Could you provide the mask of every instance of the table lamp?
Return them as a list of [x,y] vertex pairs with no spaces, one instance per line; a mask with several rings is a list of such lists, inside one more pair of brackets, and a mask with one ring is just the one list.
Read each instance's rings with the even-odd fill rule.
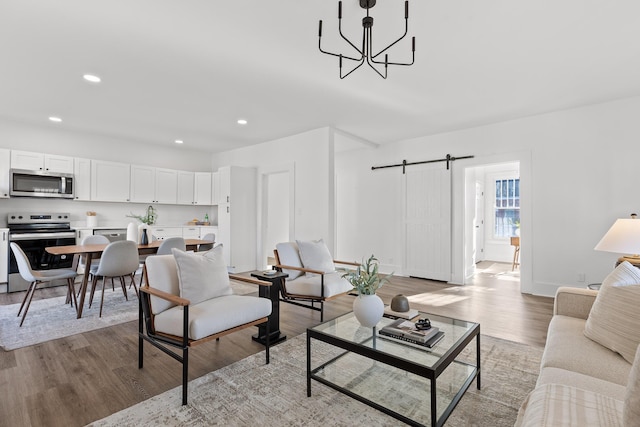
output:
[[631,214],[631,218],[619,219],[614,223],[594,249],[600,251],[628,254],[619,258],[618,263],[627,261],[634,265],[640,266],[640,220],[636,219],[636,214]]

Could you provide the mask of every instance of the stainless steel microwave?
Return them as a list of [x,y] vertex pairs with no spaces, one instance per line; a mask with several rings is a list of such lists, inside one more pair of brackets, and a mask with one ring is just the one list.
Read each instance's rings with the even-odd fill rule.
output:
[[58,173],[46,171],[37,171],[17,169],[10,169],[10,196],[42,197],[51,198],[74,198],[74,178],[72,174]]

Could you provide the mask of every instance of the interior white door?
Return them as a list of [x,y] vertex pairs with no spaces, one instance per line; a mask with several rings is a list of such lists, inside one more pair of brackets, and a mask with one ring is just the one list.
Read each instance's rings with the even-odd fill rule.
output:
[[404,209],[405,215],[404,225],[405,237],[405,273],[411,276],[443,281],[449,281],[451,276],[451,172],[441,162],[434,164],[408,168],[405,175]]
[[268,266],[267,259],[274,256],[273,252],[277,243],[289,241],[289,217],[290,209],[289,172],[287,171],[265,175],[263,179],[264,190],[263,205],[263,230],[262,251],[263,255],[259,265]]
[[476,185],[475,210],[474,225],[473,261],[474,264],[484,260],[484,239],[485,227],[484,212],[485,210],[484,183],[477,180]]

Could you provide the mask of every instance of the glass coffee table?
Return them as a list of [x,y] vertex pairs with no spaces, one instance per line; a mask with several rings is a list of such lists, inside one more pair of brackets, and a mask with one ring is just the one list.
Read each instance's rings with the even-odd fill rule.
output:
[[[442,426],[473,381],[480,390],[480,324],[419,312],[419,318],[429,318],[433,324],[446,334],[434,347],[429,348],[379,335],[377,331],[395,320],[390,318],[383,318],[375,328],[363,328],[351,312],[307,330],[307,396],[311,396],[311,379],[315,380],[398,419],[407,424],[417,426],[421,425]],[[469,344],[475,339],[475,352]]]

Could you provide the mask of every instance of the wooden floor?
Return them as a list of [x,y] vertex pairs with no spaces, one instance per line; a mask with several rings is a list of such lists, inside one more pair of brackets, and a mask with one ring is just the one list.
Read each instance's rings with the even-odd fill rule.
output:
[[[150,346],[145,345],[145,366],[142,371],[137,369],[137,321],[7,352],[0,351],[0,426],[82,426],[144,400],[181,384],[181,367],[176,361]],[[546,339],[546,330],[552,314],[553,299],[520,294],[518,279],[510,274],[510,264],[483,263],[471,286],[455,286],[419,279],[396,277],[377,292],[387,304],[394,295],[401,293],[411,297],[412,307],[433,313],[481,323],[480,333],[542,347]],[[262,346],[252,341],[250,337],[255,331],[250,328],[195,348],[190,353],[190,379],[196,378],[262,350]],[[319,313],[289,304],[281,304],[281,331],[290,338],[319,323]],[[325,320],[350,311],[353,297],[345,295],[325,305]],[[21,301],[23,294],[0,294],[0,306]],[[65,293],[61,288],[39,290],[37,297],[49,297]]]

